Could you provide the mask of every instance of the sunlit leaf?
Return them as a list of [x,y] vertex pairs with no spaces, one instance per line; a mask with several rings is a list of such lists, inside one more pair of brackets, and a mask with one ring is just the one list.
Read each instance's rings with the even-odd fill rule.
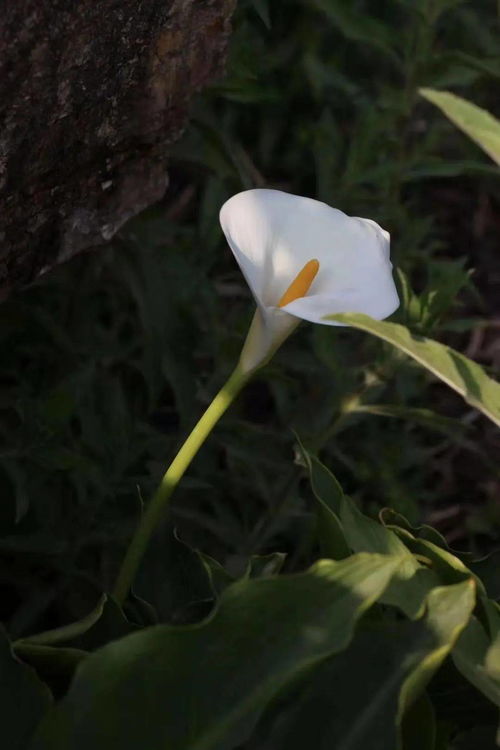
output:
[[491,641],[477,618],[472,618],[460,637],[453,651],[453,660],[460,672],[478,689],[497,706],[500,707],[500,675],[487,668],[487,659],[488,651],[491,647]]
[[399,608],[411,619],[421,614],[425,599],[431,589],[440,583],[434,572],[421,565],[415,557],[410,553],[397,535],[380,523],[363,514],[351,499],[344,494],[339,484],[331,472],[315,457],[309,454],[302,448],[310,473],[312,487],[318,503],[319,534],[324,551],[331,550],[332,555],[345,556],[351,551],[356,553],[365,552],[394,555],[400,556],[401,561],[398,570],[383,595],[383,602]]
[[356,313],[347,313],[329,316],[328,319],[335,320],[367,332],[391,344],[407,354],[464,397],[466,401],[479,410],[500,427],[500,384],[487,376],[482,367],[458,352],[445,345],[430,339],[412,334],[407,328],[399,324],[377,321],[365,315]]
[[[332,657],[302,680],[300,688],[291,695],[285,708],[274,717],[269,716],[264,720],[258,745],[259,750],[301,750],[305,747],[330,748],[337,750],[391,750],[398,747],[398,726],[404,714],[409,711],[404,750],[435,750],[432,741],[434,734],[433,718],[419,700],[427,683],[446,657],[469,618],[475,601],[473,586],[466,582],[456,586],[436,588],[428,597],[426,616],[416,621],[385,621],[363,624],[347,650]],[[421,723],[414,737],[416,744],[409,744],[408,737],[412,719],[414,729],[417,715]]]
[[341,562],[323,561],[302,574],[237,582],[223,593],[220,606],[214,616],[199,625],[186,627],[156,626],[116,641],[90,656],[82,665],[69,692],[42,727],[31,750],[53,750],[60,747],[70,747],[74,750],[124,750],[141,747],[183,750],[229,750],[244,740],[267,704],[279,691],[305,669],[346,648],[358,618],[383,592],[399,563],[398,557],[361,554]]
[[496,163],[500,165],[500,122],[495,117],[485,110],[449,92],[435,90],[421,87],[420,92],[423,97],[434,104],[459,128],[481,147]]

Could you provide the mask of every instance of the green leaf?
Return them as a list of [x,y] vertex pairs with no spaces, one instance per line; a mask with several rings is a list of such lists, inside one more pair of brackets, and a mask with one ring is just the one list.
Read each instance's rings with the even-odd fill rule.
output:
[[132,589],[124,606],[124,611],[122,611],[120,606],[110,598],[115,605],[115,611],[118,616],[115,622],[118,627],[128,626],[128,628],[123,627],[123,632],[119,633],[119,636],[125,635],[131,632],[135,629],[134,625],[145,627],[159,623],[159,617],[157,612],[153,606],[146,600],[138,596]]
[[172,750],[229,750],[246,738],[264,708],[275,695],[307,668],[346,648],[358,619],[382,594],[399,564],[399,557],[361,554],[340,562],[321,561],[306,573],[238,582],[226,590],[214,615],[201,624],[186,627],[156,626],[114,642],[89,657],[81,666],[68,694],[44,723],[31,750],[52,750],[69,747],[73,750],[123,750],[140,748],[168,748]]
[[462,561],[456,556],[446,549],[435,543],[424,538],[416,538],[411,534],[400,528],[394,526],[394,530],[412,553],[428,560],[434,570],[442,583],[451,584],[458,583],[473,576],[483,597],[486,593],[483,584]]
[[468,427],[455,419],[444,417],[435,413],[431,410],[422,408],[415,408],[390,404],[360,404],[352,407],[352,412],[361,413],[365,413],[378,416],[407,420],[453,437],[463,435]]
[[282,568],[286,558],[286,553],[275,552],[265,555],[253,555],[250,559],[248,569],[248,576],[251,578],[265,577],[279,574]]
[[486,632],[478,620],[474,617],[469,622],[453,650],[453,660],[457,668],[464,676],[468,680],[490,700],[500,708],[500,677],[491,666],[491,658],[488,666],[488,655],[492,644]]
[[401,731],[402,735],[402,750],[435,750],[436,736],[436,725],[434,708],[427,694],[425,691],[409,709],[403,718]]
[[313,0],[313,5],[325,14],[327,19],[349,40],[363,44],[373,46],[385,54],[396,63],[400,62],[398,56],[393,47],[393,38],[387,24],[380,21],[368,13],[355,9],[349,0]]
[[128,621],[123,611],[116,601],[108,594],[104,603],[100,617],[88,630],[76,639],[75,645],[86,650],[93,650],[108,643],[109,642],[128,634],[136,630],[138,626]]
[[269,4],[268,0],[252,0],[252,4],[255,11],[262,21],[267,29],[271,29],[271,22]]
[[170,524],[165,524],[156,534],[148,548],[134,587],[135,592],[153,605],[161,621],[182,624],[196,616],[196,605],[213,599],[213,592],[208,571],[198,552],[182,541]]
[[486,557],[480,560],[470,563],[469,566],[473,573],[479,577],[485,585],[488,595],[491,599],[500,600],[500,550],[495,550]]
[[434,104],[459,128],[481,147],[496,163],[500,166],[500,122],[495,117],[485,110],[449,92],[435,90],[427,88],[420,88],[420,94],[429,101]]
[[[407,519],[401,514],[390,508],[382,508],[379,514],[379,518],[384,525],[396,531],[401,530],[409,532],[413,537],[431,542],[436,546],[440,547],[459,559],[462,563],[467,563],[468,567],[474,572],[471,565],[473,557],[471,553],[462,551],[452,550],[441,533],[434,528],[426,524],[421,525],[416,527],[411,525]],[[476,573],[478,577],[482,576]]]
[[428,626],[434,633],[437,641],[434,648],[424,657],[405,682],[400,695],[399,715],[400,719],[405,711],[422,692],[435,672],[450,652],[469,621],[476,602],[476,587],[473,579],[470,578],[460,583],[448,586],[437,587],[430,592],[427,601],[427,611],[425,620]]
[[459,50],[452,51],[443,53],[443,57],[449,62],[457,62],[471,69],[483,73],[489,77],[500,79],[500,62],[498,58],[476,57]]
[[399,324],[377,321],[365,315],[357,313],[346,313],[328,316],[324,319],[337,321],[372,334],[396,347],[407,354],[460,394],[470,404],[479,410],[500,427],[500,384],[491,379],[478,364],[445,345],[430,339],[412,334],[406,327]]
[[302,448],[306,462],[309,467],[312,487],[318,502],[319,533],[324,551],[332,550],[333,554],[347,556],[351,551],[355,553],[364,552],[394,555],[401,557],[401,563],[396,574],[382,597],[383,603],[398,607],[410,618],[417,617],[422,611],[425,599],[430,590],[439,584],[439,580],[432,571],[422,566],[395,533],[380,523],[364,515],[350,498],[344,495],[342,489],[333,474],[315,457],[309,454]]
[[19,661],[13,653],[8,639],[4,631],[0,628],[0,719],[2,747],[6,750],[22,750],[26,749],[36,727],[50,706],[52,701],[50,691],[38,678],[32,669]]
[[89,614],[86,615],[79,620],[29,637],[22,640],[32,645],[35,644],[48,645],[57,644],[62,641],[70,641],[84,634],[88,631],[100,620],[108,598],[106,594],[102,594],[96,605]]
[[[404,714],[404,750],[434,750],[433,740],[435,729],[427,704],[420,699],[427,683],[446,657],[469,618],[475,602],[474,587],[467,582],[454,586],[437,588],[428,596],[426,616],[414,622],[398,621],[363,622],[347,650],[332,657],[305,676],[296,690],[290,695],[281,711],[271,709],[259,728],[263,739],[256,744],[260,750],[301,750],[305,747],[341,750],[391,750],[398,747],[398,724]],[[418,744],[410,745],[408,741],[409,728],[419,718]]]
[[235,582],[236,578],[229,573],[220,563],[209,555],[200,551],[197,552],[206,569],[213,595],[218,598],[228,586]]
[[340,519],[340,515],[344,497],[342,488],[333,475],[316,459],[307,452],[297,437],[298,444],[305,464],[308,469],[312,488],[316,501],[317,529],[322,555],[331,559],[338,560],[348,557],[351,553]]
[[427,156],[426,160],[415,166],[409,167],[403,176],[405,182],[419,181],[423,179],[445,177],[451,177],[463,175],[482,176],[487,176],[498,175],[498,171],[497,167],[489,163],[469,160],[458,160],[451,162],[444,162],[439,159],[435,159]]

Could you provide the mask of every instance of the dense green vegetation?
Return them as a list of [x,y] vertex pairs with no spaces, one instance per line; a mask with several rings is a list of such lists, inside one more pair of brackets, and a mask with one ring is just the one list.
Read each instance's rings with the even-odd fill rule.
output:
[[[253,301],[221,233],[217,212],[226,198],[242,189],[265,186],[318,198],[351,214],[372,218],[390,231],[402,306],[392,319],[469,355],[495,377],[500,369],[498,346],[500,262],[498,243],[500,182],[496,165],[419,94],[420,87],[450,90],[498,113],[498,14],[490,0],[355,0],[241,0],[236,14],[226,77],[197,98],[190,127],[172,152],[169,189],[163,202],[129,224],[107,249],[74,260],[2,306],[0,320],[0,530],[1,620],[13,640],[72,622],[90,612],[103,591],[109,591],[140,511],[190,428],[235,365],[253,310]],[[241,577],[205,630],[158,631],[158,644],[136,640],[144,660],[165,648],[188,683],[198,666],[191,653],[233,633],[241,648],[262,653],[237,611],[273,604],[264,623],[274,640],[291,639],[293,654],[270,650],[269,692],[256,694],[262,670],[233,688],[243,724],[225,716],[225,702],[203,704],[189,745],[181,726],[150,737],[148,748],[302,748],[306,741],[318,750],[342,736],[345,748],[393,748],[397,729],[385,719],[404,709],[403,686],[427,655],[454,647],[459,627],[467,627],[467,638],[432,684],[429,697],[420,697],[404,721],[431,728],[416,746],[406,737],[404,750],[491,747],[495,710],[483,697],[471,699],[464,676],[496,703],[500,692],[494,669],[477,675],[471,654],[484,656],[499,634],[495,564],[476,568],[471,561],[497,548],[500,535],[499,428],[412,360],[359,330],[303,325],[243,393],[205,445],[175,494],[171,516],[152,544],[124,615],[109,599],[98,622],[48,669],[43,654],[23,653],[59,696],[65,691],[73,665],[88,650],[137,629],[137,624],[197,622],[209,611],[214,594]],[[348,736],[357,684],[347,684],[343,723],[321,735],[329,711],[316,699],[342,675],[370,663],[365,688],[395,679],[379,726],[367,722],[359,739]],[[89,658],[65,705],[79,733],[81,717],[72,712],[79,699],[95,720],[81,744],[60,747],[94,747],[102,726],[88,688],[120,653],[117,644],[102,659]],[[345,604],[345,631],[333,638],[319,604],[331,589],[333,606],[342,575],[351,576],[353,602]],[[439,570],[419,591],[387,584],[403,556],[409,567],[430,558]],[[279,617],[298,606],[288,579],[305,592],[304,617],[320,640],[304,645],[288,619],[281,632]],[[344,497],[333,478],[325,506],[313,479],[318,453],[354,502]],[[367,525],[386,506],[378,542],[356,536],[351,515],[364,509]],[[169,695],[177,712],[187,711],[179,686],[163,675],[149,689]],[[491,600],[479,585],[475,618],[465,565],[484,577]],[[321,554],[346,567],[321,574],[305,571]],[[197,685],[208,695],[227,678],[222,667]],[[269,594],[252,578],[281,569],[298,578],[273,577]],[[387,648],[398,633],[394,664],[378,663],[374,654]],[[424,619],[399,621],[415,615],[432,586],[437,587]],[[458,670],[451,710],[445,710],[448,673]],[[53,750],[54,717],[35,748]],[[134,730],[126,723],[106,748],[116,747]],[[323,664],[305,688],[304,669]],[[447,540],[433,530],[414,532],[424,522],[437,527]],[[451,620],[444,622],[432,609],[448,608]],[[363,614],[362,625],[346,651],[355,623]],[[247,731],[260,716],[258,728],[247,746]],[[372,583],[359,593],[369,569],[375,571]],[[242,706],[256,684],[252,709]],[[395,678],[401,654],[411,655]],[[447,543],[465,553],[452,559]],[[125,663],[122,679],[135,680]],[[192,547],[204,552],[204,566]],[[424,541],[407,542],[411,532]],[[382,605],[362,614],[377,599]]]

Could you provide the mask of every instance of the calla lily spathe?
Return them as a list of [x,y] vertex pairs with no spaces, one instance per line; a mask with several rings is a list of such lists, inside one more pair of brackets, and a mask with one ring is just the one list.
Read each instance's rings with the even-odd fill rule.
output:
[[324,318],[328,315],[346,312],[365,313],[376,319],[386,318],[398,308],[399,300],[393,279],[389,251],[390,235],[373,220],[349,216],[321,202],[276,190],[255,189],[236,194],[224,204],[220,212],[220,222],[226,238],[256,301],[257,309],[240,360],[242,371],[248,373],[265,363],[302,319],[329,325],[339,325]]

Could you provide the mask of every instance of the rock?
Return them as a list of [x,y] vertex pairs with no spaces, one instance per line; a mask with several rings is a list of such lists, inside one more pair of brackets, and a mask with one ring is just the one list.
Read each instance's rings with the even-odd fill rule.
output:
[[12,0],[4,0],[0,25],[0,296],[27,284],[49,268],[83,250],[104,244],[132,216],[162,197],[166,187],[168,146],[180,135],[186,122],[190,97],[222,70],[235,0]]

